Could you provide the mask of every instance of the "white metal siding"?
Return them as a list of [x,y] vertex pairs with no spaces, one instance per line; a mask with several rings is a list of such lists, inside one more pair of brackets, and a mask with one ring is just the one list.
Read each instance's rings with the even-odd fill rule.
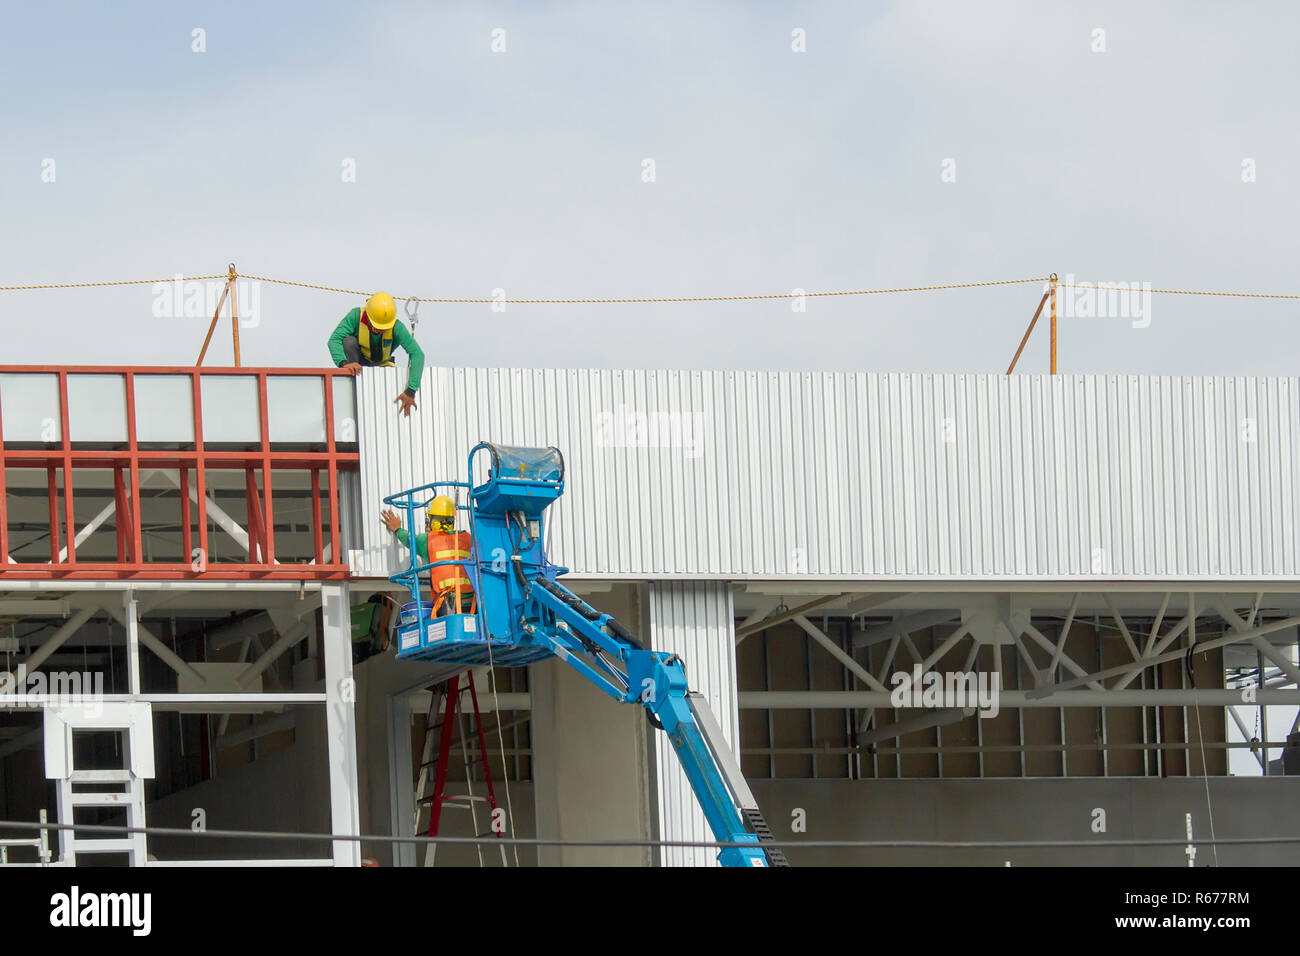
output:
[[[739,737],[733,603],[730,587],[722,583],[660,582],[649,585],[650,646],[652,650],[676,653],[685,661],[690,689],[703,695],[733,750]],[[656,775],[660,838],[669,841],[710,841],[715,839],[666,733],[655,734]],[[717,849],[663,846],[660,859],[663,866],[716,866]]]
[[[567,492],[555,508],[551,555],[585,577],[931,579],[1298,579],[1297,477],[1300,473],[1300,379],[1286,378],[880,374],[430,368],[426,371],[416,415],[399,419],[392,399],[403,385],[397,369],[368,370],[361,376],[358,401],[365,553],[353,556],[355,574],[386,575],[398,554],[376,518],[383,495],[438,478],[463,477],[465,454],[480,439],[523,445],[557,445],[567,457]],[[688,426],[650,448],[609,441],[601,415],[626,425],[629,412]]]

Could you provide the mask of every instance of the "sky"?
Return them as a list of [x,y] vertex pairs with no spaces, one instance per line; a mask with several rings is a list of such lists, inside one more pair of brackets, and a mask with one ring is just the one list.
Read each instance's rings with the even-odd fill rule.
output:
[[[220,274],[231,261],[244,274],[425,297],[592,297],[781,294],[1044,277],[1169,288],[1300,293],[1290,235],[1299,197],[1295,50],[1300,8],[1288,3],[738,3],[7,3],[0,14],[0,286]],[[604,305],[424,304],[417,336],[436,365],[991,372],[1004,370],[1043,291],[1033,284],[904,294],[773,301]],[[1300,338],[1300,301],[1152,295],[1144,315],[1090,316],[1062,290],[1058,361],[1063,372],[1287,375]],[[192,364],[210,319],[149,285],[3,293],[8,322],[40,321],[42,342],[5,337],[0,362],[31,362],[48,353],[61,364]],[[324,365],[328,333],[359,296],[258,283],[243,292],[245,365]],[[1046,320],[1029,343],[1020,371],[1048,370]],[[208,363],[231,363],[230,331],[222,328]]]

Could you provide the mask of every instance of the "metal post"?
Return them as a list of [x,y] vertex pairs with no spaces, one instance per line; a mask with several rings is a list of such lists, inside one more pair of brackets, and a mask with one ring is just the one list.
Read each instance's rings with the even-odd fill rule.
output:
[[[1108,741],[1108,730],[1105,706],[1098,708],[1099,719],[1098,730],[1100,736],[1103,777],[1110,777],[1110,767]],[[1105,670],[1105,663],[1098,617],[1094,616],[1093,625],[1093,637],[1096,647],[1097,671]]]
[[[880,779],[879,757],[875,747],[871,747],[872,779]],[[869,646],[867,650],[868,659],[867,664],[868,669],[874,673],[874,658],[873,647]],[[860,715],[855,711],[854,716],[856,721],[855,726],[860,733],[865,727],[865,723],[859,719]],[[859,755],[857,767],[859,779],[861,777],[861,764]],[[856,675],[854,675],[854,683],[853,690],[857,689]],[[850,640],[850,650],[853,644]]]
[[203,361],[211,339],[219,320],[219,316],[232,287],[232,282],[228,279],[227,283],[223,289],[204,341],[200,354],[196,362],[196,366],[202,366]]
[[1044,306],[1047,302],[1050,295],[1050,291],[1044,293],[1028,327],[1025,332],[1014,356],[1008,367],[1006,374],[1011,375],[1015,367],[1040,316]]
[[[325,669],[326,717],[330,791],[331,828],[334,835],[360,833],[356,750],[355,687],[352,670],[349,584],[340,583],[321,583],[323,606],[323,652]],[[362,849],[356,841],[335,840],[333,844],[333,859],[336,866],[360,866]]]
[[[239,332],[239,325],[237,301],[237,287],[236,283],[237,275],[234,262],[228,265],[229,271],[228,285],[230,292],[232,322],[234,367],[241,367]],[[1053,309],[1053,319],[1056,314]]]
[[[943,779],[943,749],[941,728],[943,724],[935,723],[936,739],[936,774],[939,779]],[[929,629],[930,643],[930,653],[926,660],[932,660],[937,667],[939,653],[936,649],[937,639],[934,627]],[[923,662],[923,670],[927,669]]]
[[1056,375],[1056,286],[1057,282],[1056,273],[1052,272],[1052,375]]
[[[811,757],[812,776],[815,780],[818,776],[818,757],[816,751],[816,735],[815,710],[811,708],[808,710],[809,738],[810,746],[813,750]],[[807,688],[810,692],[814,690],[813,679],[813,662],[811,646],[813,642],[806,638],[804,642],[805,646],[805,663],[807,674]],[[822,630],[824,634],[826,627],[826,620],[823,615]]]
[[140,694],[140,673],[138,611],[138,605],[132,590],[128,589],[123,594],[125,613],[124,623],[126,632],[128,681],[129,692],[133,697]]
[[[1142,754],[1143,764],[1143,777],[1151,776],[1151,752],[1148,746],[1150,742],[1149,721],[1149,708],[1143,706],[1140,710],[1141,716],[1141,742],[1143,746]],[[1141,689],[1147,689],[1147,676],[1144,670],[1141,675]]]
[[[774,718],[772,709],[768,709],[766,716],[767,727],[768,747],[773,749],[768,756],[768,779],[776,779],[775,764]],[[772,673],[769,644],[770,632],[765,630],[761,632],[763,652],[764,672],[764,684],[765,690],[772,690]]]
[[[1263,776],[1270,776],[1269,756],[1267,744],[1268,740],[1267,709],[1262,700],[1259,705],[1260,723],[1260,745],[1262,761]],[[1257,684],[1260,691],[1264,688],[1265,675],[1264,660],[1262,652],[1257,651],[1257,661],[1258,671]]]
[[[1027,777],[1027,758],[1025,748],[1024,707],[1017,710],[1017,719],[1019,750],[1020,774],[1021,778]],[[1020,656],[1016,656],[1016,682],[1017,690],[1023,690],[1023,670]],[[1054,684],[1057,680],[1057,671],[1053,670],[1050,677]]]
[[[852,709],[845,709],[842,713],[845,741],[850,752],[846,755],[845,774],[846,778],[851,780],[856,778],[854,770],[855,760],[861,760],[851,752],[856,749],[856,742],[854,738],[854,721]],[[851,635],[852,617],[846,622],[841,622],[839,647],[844,650],[846,645],[851,649]],[[841,668],[841,690],[849,690],[854,679],[847,668]]]

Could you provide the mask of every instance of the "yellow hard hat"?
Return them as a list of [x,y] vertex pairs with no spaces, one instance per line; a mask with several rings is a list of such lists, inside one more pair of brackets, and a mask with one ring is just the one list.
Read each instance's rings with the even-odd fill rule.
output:
[[454,502],[450,497],[444,496],[439,496],[434,498],[427,508],[427,512],[430,517],[443,519],[455,517],[456,507]]
[[396,321],[396,306],[393,298],[388,292],[379,292],[372,295],[367,301],[365,308],[365,314],[371,326],[380,331],[384,331],[392,328]]

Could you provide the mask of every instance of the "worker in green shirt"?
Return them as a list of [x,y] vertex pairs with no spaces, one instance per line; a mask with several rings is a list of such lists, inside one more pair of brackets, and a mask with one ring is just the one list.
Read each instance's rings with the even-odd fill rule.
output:
[[364,366],[394,366],[392,352],[395,345],[405,349],[409,357],[409,373],[407,387],[395,400],[404,415],[409,417],[411,410],[416,408],[415,397],[423,371],[424,353],[406,326],[396,318],[396,309],[393,297],[384,291],[371,296],[363,308],[354,308],[345,315],[329,338],[328,347],[335,365],[357,373]]
[[[469,531],[455,531],[457,507],[453,499],[440,494],[429,503],[426,513],[426,533],[416,534],[413,546],[408,530],[402,526],[402,520],[389,508],[381,512],[381,521],[402,545],[415,550],[419,563],[456,562],[469,559],[471,555],[471,536]],[[434,601],[432,613],[435,617],[440,613],[464,613],[467,599],[472,613],[474,590],[462,564],[447,563],[433,567],[428,571],[433,591]]]

